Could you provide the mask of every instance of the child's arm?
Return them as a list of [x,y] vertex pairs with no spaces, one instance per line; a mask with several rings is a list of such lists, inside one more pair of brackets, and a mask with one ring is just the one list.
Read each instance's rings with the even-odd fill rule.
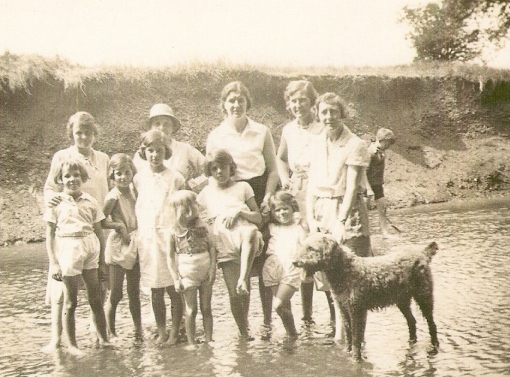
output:
[[113,209],[117,203],[117,200],[112,198],[108,198],[105,202],[103,209],[103,212],[105,216],[105,219],[101,221],[101,225],[103,229],[113,229],[117,231],[122,237],[124,241],[129,244],[130,238],[126,225],[120,221],[116,221],[112,220],[110,216]]
[[175,242],[173,236],[171,236],[169,244],[169,256],[170,254],[169,263],[169,267],[170,273],[174,282],[174,286],[176,291],[181,293],[183,289],[180,276],[178,272],[178,262]]
[[242,209],[235,213],[229,216],[225,216],[225,227],[230,230],[235,224],[238,218],[243,218],[252,223],[258,226],[262,225],[262,216],[255,201],[255,197],[251,197],[246,201],[247,207],[248,205],[249,210],[244,210]]
[[62,280],[62,275],[61,271],[56,255],[55,239],[56,227],[56,223],[47,222],[46,233],[46,246],[49,262],[50,276],[54,279],[60,281]]
[[210,266],[208,278],[210,284],[213,284],[215,280],[216,276],[216,272],[217,254],[215,246],[214,248],[214,243],[210,236],[208,234],[208,240],[209,250],[208,250],[210,257]]
[[99,272],[99,277],[100,281],[104,281],[107,277],[106,265],[105,260],[105,245],[102,226],[101,227],[101,222],[97,222],[93,224],[94,233],[95,233],[99,241],[100,246],[99,267],[98,274]]

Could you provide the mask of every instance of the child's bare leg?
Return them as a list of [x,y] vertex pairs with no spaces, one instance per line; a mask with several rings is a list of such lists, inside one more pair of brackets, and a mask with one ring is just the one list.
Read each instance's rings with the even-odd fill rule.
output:
[[263,322],[265,326],[270,326],[272,321],[272,316],[273,296],[271,288],[264,285],[261,271],[260,270],[258,284],[259,288],[259,292],[261,303],[263,314]]
[[291,299],[296,290],[295,288],[289,285],[283,283],[272,287],[275,297],[274,302],[274,306],[275,310],[280,317],[285,328],[288,336],[294,337],[297,336],[297,331],[295,325],[294,319],[291,308]]
[[110,290],[110,294],[106,303],[106,318],[109,335],[112,337],[116,337],[117,336],[115,328],[116,311],[118,304],[122,298],[123,294],[124,270],[121,266],[117,265],[109,265],[109,274]]
[[98,268],[83,270],[82,275],[87,288],[88,298],[89,303],[92,313],[92,319],[97,330],[97,334],[103,344],[108,344],[108,339],[106,327],[106,321],[101,292],[101,285],[98,274]]
[[383,197],[376,200],[377,211],[378,211],[379,222],[382,234],[385,236],[389,234],[388,225],[388,221],[386,215],[386,204],[385,197]]
[[65,276],[61,278],[65,286],[64,291],[64,327],[66,335],[68,339],[69,347],[69,351],[75,354],[79,354],[80,352],[77,347],[75,321],[75,314],[78,298],[78,289],[81,279],[81,275],[75,276]]
[[198,309],[197,306],[197,287],[190,287],[184,291],[183,295],[185,304],[185,321],[187,340],[190,345],[196,343],[195,337],[196,329],[196,318]]
[[205,342],[212,342],[213,326],[213,321],[211,301],[212,301],[212,290],[213,284],[203,283],[199,289],[200,303],[200,308],[203,320],[203,325],[205,336]]
[[239,279],[237,283],[237,292],[240,294],[247,294],[249,293],[248,289],[250,274],[255,256],[256,252],[258,251],[259,247],[258,231],[255,229],[250,229],[243,233],[240,255],[240,270]]
[[309,323],[312,322],[313,304],[313,295],[314,285],[313,281],[311,282],[301,282],[301,299],[303,316],[302,320]]
[[57,349],[60,345],[63,326],[62,327],[63,304],[62,298],[55,298],[51,297],[51,339],[49,343],[41,349],[44,352],[51,352]]
[[141,321],[141,313],[140,290],[140,268],[138,263],[136,263],[132,270],[126,270],[127,284],[127,292],[129,300],[129,306],[135,329],[135,337],[140,338],[143,336],[143,333]]
[[[96,326],[96,324],[94,320],[94,314],[92,310],[93,309],[90,309],[89,314],[89,331],[92,337],[93,338],[97,338],[95,339],[100,340],[100,335]],[[101,306],[103,306],[103,312],[104,310],[104,306],[107,300],[108,292],[108,288],[106,287],[106,283],[102,282],[100,282],[99,288],[97,292],[98,292],[98,296],[100,300]]]
[[248,331],[247,312],[246,300],[249,300],[249,293],[246,295],[240,295],[237,291],[237,286],[239,279],[239,265],[234,262],[223,262],[221,265],[226,286],[228,290],[230,302],[231,310],[239,330],[241,337],[249,337]]
[[152,306],[157,327],[158,331],[157,343],[167,342],[168,336],[166,330],[166,310],[164,297],[165,295],[165,288],[152,288]]
[[183,299],[181,294],[176,292],[175,287],[173,285],[166,288],[166,290],[171,300],[172,327],[171,330],[170,337],[168,341],[171,345],[177,343],[179,336],[179,332],[184,312],[184,306]]

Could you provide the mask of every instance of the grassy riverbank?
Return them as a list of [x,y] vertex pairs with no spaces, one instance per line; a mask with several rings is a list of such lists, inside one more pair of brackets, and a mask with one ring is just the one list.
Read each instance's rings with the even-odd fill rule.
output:
[[234,66],[224,63],[205,65],[200,63],[157,69],[126,67],[88,67],[74,66],[61,59],[45,59],[35,56],[17,56],[5,54],[0,61],[0,245],[22,242],[36,242],[44,240],[44,225],[41,219],[41,190],[54,152],[70,145],[64,131],[67,118],[77,110],[87,110],[95,116],[102,128],[95,148],[111,155],[116,152],[133,153],[137,146],[139,134],[151,105],[157,102],[170,103],[184,125],[175,138],[188,142],[203,151],[207,134],[223,119],[218,106],[220,89],[231,80],[242,80],[250,90],[255,101],[249,117],[270,126],[277,144],[283,124],[289,121],[283,99],[283,90],[290,79],[308,78],[320,92],[333,91],[343,95],[350,104],[351,116],[346,123],[354,132],[366,139],[371,138],[379,127],[392,128],[399,140],[388,154],[386,189],[388,199],[392,207],[409,207],[417,204],[505,196],[509,187],[510,151],[510,71],[458,64],[452,65],[417,65],[381,68],[335,68]]

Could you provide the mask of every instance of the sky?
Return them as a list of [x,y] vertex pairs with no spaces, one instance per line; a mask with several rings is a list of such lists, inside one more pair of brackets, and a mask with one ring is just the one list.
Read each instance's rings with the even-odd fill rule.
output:
[[[408,30],[408,24],[398,22],[403,6],[416,6],[426,4],[420,0],[0,0],[0,54],[9,51],[14,54],[35,54],[52,57],[56,55],[84,65],[106,64],[110,65],[161,66],[200,61],[207,62],[223,61],[237,63],[302,66],[387,66],[411,63],[416,53],[405,36]],[[490,57],[489,66],[510,68],[510,42],[504,50]]]

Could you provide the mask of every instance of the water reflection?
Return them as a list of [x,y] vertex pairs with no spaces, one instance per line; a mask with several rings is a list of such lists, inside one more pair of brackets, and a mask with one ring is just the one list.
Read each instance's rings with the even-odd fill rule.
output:
[[[149,376],[160,375],[199,376],[335,376],[490,376],[510,374],[510,308],[508,269],[510,258],[507,248],[510,240],[510,212],[505,202],[482,208],[454,208],[429,207],[425,210],[392,211],[392,220],[403,232],[398,240],[383,240],[375,235],[374,244],[379,252],[401,247],[422,247],[432,240],[439,243],[440,249],[432,262],[435,284],[435,317],[441,345],[438,355],[429,354],[430,342],[426,324],[415,304],[412,309],[418,322],[418,343],[408,345],[408,333],[405,319],[395,307],[369,314],[366,332],[365,361],[361,366],[353,363],[341,345],[334,344],[329,337],[332,331],[324,295],[316,292],[314,299],[314,317],[316,324],[308,328],[301,327],[298,341],[290,344],[285,338],[285,332],[277,316],[273,316],[275,327],[271,341],[256,340],[251,342],[240,341],[237,337],[237,329],[230,314],[228,299],[221,276],[217,280],[213,302],[215,342],[190,349],[181,344],[175,347],[157,347],[151,339],[156,327],[150,317],[146,295],[142,296],[145,340],[141,345],[132,338],[132,326],[126,297],[119,306],[118,322],[119,338],[114,349],[96,349],[88,337],[88,310],[84,294],[80,294],[80,303],[77,313],[77,336],[80,347],[85,350],[85,356],[77,358],[60,351],[52,355],[43,354],[38,350],[49,341],[49,308],[43,305],[47,264],[43,244],[0,250],[0,331],[2,338],[0,345],[0,376],[48,375],[59,376]],[[260,303],[254,288],[249,326],[256,336],[261,323]],[[302,325],[298,293],[293,299],[293,310],[298,327]],[[196,320],[200,330],[201,317]]]

